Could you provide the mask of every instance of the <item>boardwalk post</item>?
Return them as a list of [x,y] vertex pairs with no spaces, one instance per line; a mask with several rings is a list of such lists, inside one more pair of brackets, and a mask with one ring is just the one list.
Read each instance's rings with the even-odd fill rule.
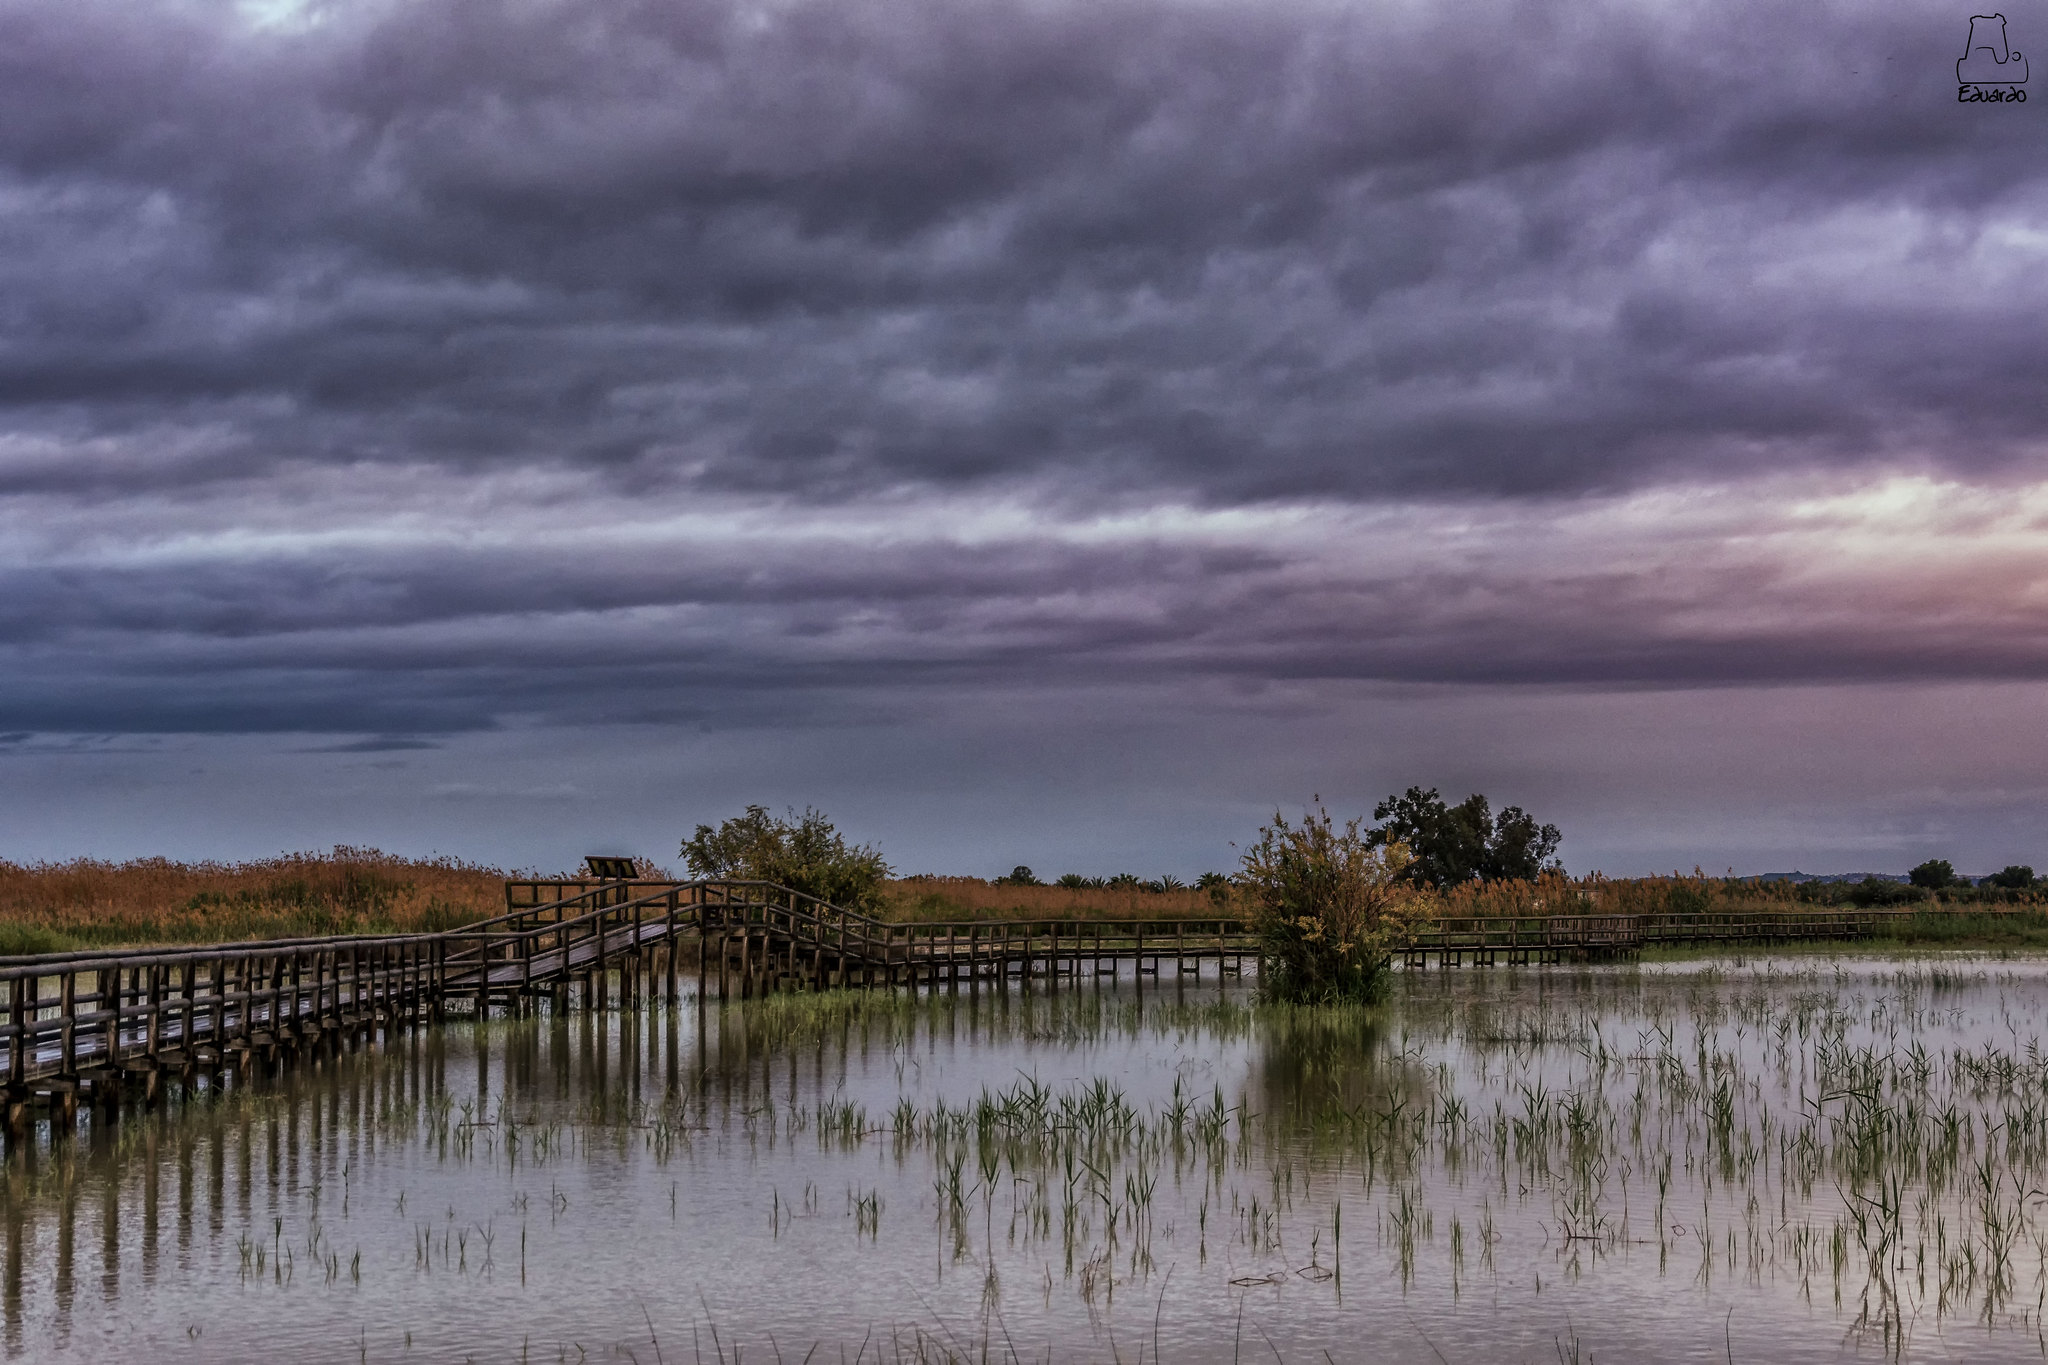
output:
[[165,995],[163,988],[164,967],[158,964],[150,964],[145,969],[148,974],[147,1011],[144,1024],[144,1054],[150,1069],[152,1097],[154,1089],[154,1077],[161,1060],[161,1016]]
[[60,1055],[61,1075],[68,1079],[76,1076],[76,972],[66,971],[60,976]]
[[678,988],[676,954],[678,922],[680,910],[680,894],[671,890],[667,900],[667,910],[665,974],[666,1000],[671,1006],[677,1001]]
[[9,984],[10,1049],[9,1068],[10,1101],[20,1093],[27,1080],[28,1054],[32,1046],[29,1002],[35,995],[37,977],[31,973],[14,977]]

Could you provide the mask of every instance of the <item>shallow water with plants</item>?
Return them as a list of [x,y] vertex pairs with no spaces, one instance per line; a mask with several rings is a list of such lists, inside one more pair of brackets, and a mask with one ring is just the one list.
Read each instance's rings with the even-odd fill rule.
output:
[[1496,1361],[2044,1358],[2048,1282],[2048,961],[1835,958],[1730,959],[1637,966],[1401,973],[1384,1004],[1324,1009],[1258,1004],[1251,982],[1111,977],[1024,987],[781,996],[755,1001],[448,1023],[254,1082],[174,1093],[161,1110],[22,1144],[6,1161],[0,1347],[11,1358],[515,1361]]

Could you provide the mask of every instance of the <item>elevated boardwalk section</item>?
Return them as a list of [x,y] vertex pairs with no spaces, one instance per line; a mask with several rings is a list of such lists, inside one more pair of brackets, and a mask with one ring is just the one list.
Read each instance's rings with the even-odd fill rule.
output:
[[[696,1000],[743,998],[781,989],[920,986],[1114,974],[1130,963],[1142,975],[1240,974],[1257,963],[1257,944],[1242,922],[1231,918],[1040,920],[902,923],[884,921],[769,883],[728,880],[662,881],[509,881],[505,914],[446,933],[321,938],[0,958],[0,1073],[11,1131],[19,1131],[35,1102],[74,1113],[81,1090],[110,1103],[130,1081],[154,1100],[163,1078],[225,1068],[270,1069],[292,1054],[346,1046],[385,1030],[443,1016],[451,1000],[479,1013],[496,1006],[519,1013],[544,996],[556,1010],[682,997],[682,975],[694,975]],[[1407,968],[1537,964],[1628,958],[1651,946],[1789,942],[1870,937],[1909,911],[1859,910],[1824,914],[1754,913],[1670,917],[1594,915],[1442,920],[1419,935],[1401,956]]]

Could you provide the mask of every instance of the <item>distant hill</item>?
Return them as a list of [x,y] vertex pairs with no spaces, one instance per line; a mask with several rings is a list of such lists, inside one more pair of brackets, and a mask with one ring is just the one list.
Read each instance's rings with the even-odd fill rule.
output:
[[[1909,874],[1885,872],[1857,872],[1833,874],[1811,874],[1798,871],[1750,875],[1735,879],[1744,882],[1763,883],[1780,882],[1803,883],[1858,883],[1868,879],[1901,883],[1909,882]],[[1959,874],[1958,879],[1973,885],[1982,884],[1990,874]]]

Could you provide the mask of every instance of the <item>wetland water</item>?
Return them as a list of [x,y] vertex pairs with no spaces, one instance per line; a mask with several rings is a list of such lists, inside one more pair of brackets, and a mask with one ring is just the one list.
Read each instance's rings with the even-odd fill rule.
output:
[[54,1143],[46,1130],[7,1158],[2,1347],[11,1358],[442,1361],[1433,1361],[2041,1359],[2048,1270],[2048,962],[1761,957],[1666,966],[1404,973],[1388,1003],[1365,1011],[1261,1007],[1248,985],[1099,979],[1076,986],[826,995],[515,1020],[451,1021],[261,1082],[198,1092]]

